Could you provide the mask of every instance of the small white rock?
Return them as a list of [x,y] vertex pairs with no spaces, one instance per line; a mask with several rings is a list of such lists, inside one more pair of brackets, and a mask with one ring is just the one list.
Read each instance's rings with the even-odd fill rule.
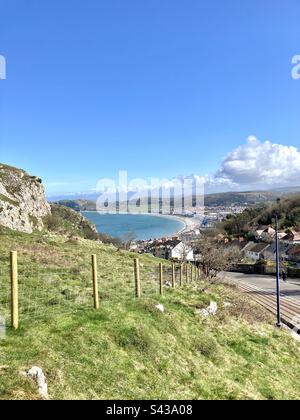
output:
[[165,309],[163,305],[161,304],[159,304],[154,307],[160,311],[160,312],[164,313],[165,311]]
[[211,301],[210,304],[210,305],[207,309],[207,311],[210,313],[208,314],[215,315],[217,313],[218,307],[216,302]]
[[211,315],[215,315],[217,313],[218,307],[216,302],[211,301],[209,306],[205,309],[201,309],[196,312],[200,314],[200,315],[206,318],[210,316]]
[[206,309],[203,309],[199,311],[199,314],[206,318],[207,316],[208,318],[210,314],[209,313]]
[[30,370],[26,372],[26,376],[31,379],[35,380],[38,386],[38,390],[41,397],[45,399],[48,399],[48,387],[46,381],[45,376],[41,368],[35,366],[30,369]]

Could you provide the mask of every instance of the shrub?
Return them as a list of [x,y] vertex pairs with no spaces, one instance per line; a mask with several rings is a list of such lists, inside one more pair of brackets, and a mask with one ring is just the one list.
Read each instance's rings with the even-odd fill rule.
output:
[[195,350],[202,355],[210,359],[216,359],[218,356],[219,346],[217,341],[214,336],[203,335],[199,335],[195,340]]
[[58,231],[61,225],[61,219],[56,215],[50,214],[52,215],[47,216],[44,221],[45,228],[50,231]]

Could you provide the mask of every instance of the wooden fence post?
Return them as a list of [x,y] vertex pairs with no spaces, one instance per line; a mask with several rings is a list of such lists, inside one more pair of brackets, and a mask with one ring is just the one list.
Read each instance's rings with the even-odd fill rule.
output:
[[185,268],[186,274],[185,272],[186,276],[186,283],[188,283],[188,265],[186,262],[185,267]]
[[160,295],[163,295],[163,265],[161,262],[159,265],[159,287]]
[[95,309],[99,309],[99,302],[98,283],[98,278],[97,261],[97,257],[94,253],[92,256],[92,264],[93,282],[93,287],[94,303],[94,307]]
[[140,270],[139,259],[135,258],[137,259],[134,259],[134,264],[135,282],[135,293],[137,298],[140,298],[141,296],[141,291],[140,274]]
[[10,259],[11,279],[11,322],[12,326],[16,331],[19,327],[19,308],[18,297],[19,299],[18,292],[18,269],[17,256],[17,252],[13,251],[12,251],[10,255]]
[[175,288],[176,276],[175,268],[175,264],[173,264],[172,267],[172,288]]
[[190,269],[190,280],[192,284],[193,281],[193,264],[191,264]]

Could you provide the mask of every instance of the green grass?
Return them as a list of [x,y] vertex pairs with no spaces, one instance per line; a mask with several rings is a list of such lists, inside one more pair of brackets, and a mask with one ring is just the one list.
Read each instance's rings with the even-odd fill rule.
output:
[[[1,273],[0,307],[8,317],[7,285],[8,253],[10,249],[18,249],[19,255],[21,294],[21,329],[16,332],[9,329],[5,340],[0,340],[0,399],[39,399],[35,384],[20,374],[35,365],[45,370],[51,399],[280,399],[300,397],[299,344],[293,340],[288,332],[275,329],[269,314],[260,307],[250,302],[235,289],[221,284],[209,285],[203,282],[165,291],[164,297],[158,296],[158,260],[150,256],[141,256],[143,296],[140,300],[134,299],[133,258],[137,255],[85,240],[71,241],[58,236],[26,235],[2,230],[0,248]],[[92,310],[92,301],[90,257],[93,252],[98,255],[101,307],[99,311]],[[217,316],[203,320],[197,309],[206,307],[212,299],[220,305]],[[157,303],[162,303],[167,310],[162,314],[154,308]],[[231,307],[224,307],[224,302],[231,302]],[[166,276],[171,273],[166,268]]]

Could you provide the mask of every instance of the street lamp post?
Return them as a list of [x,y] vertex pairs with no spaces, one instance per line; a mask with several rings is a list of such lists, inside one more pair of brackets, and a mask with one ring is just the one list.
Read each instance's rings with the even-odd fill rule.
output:
[[[280,259],[279,250],[278,229],[278,214],[276,214],[275,219],[276,240],[276,286],[277,306],[277,321],[276,326],[280,328],[281,326],[281,322],[280,293]],[[279,199],[277,202],[279,203]]]

